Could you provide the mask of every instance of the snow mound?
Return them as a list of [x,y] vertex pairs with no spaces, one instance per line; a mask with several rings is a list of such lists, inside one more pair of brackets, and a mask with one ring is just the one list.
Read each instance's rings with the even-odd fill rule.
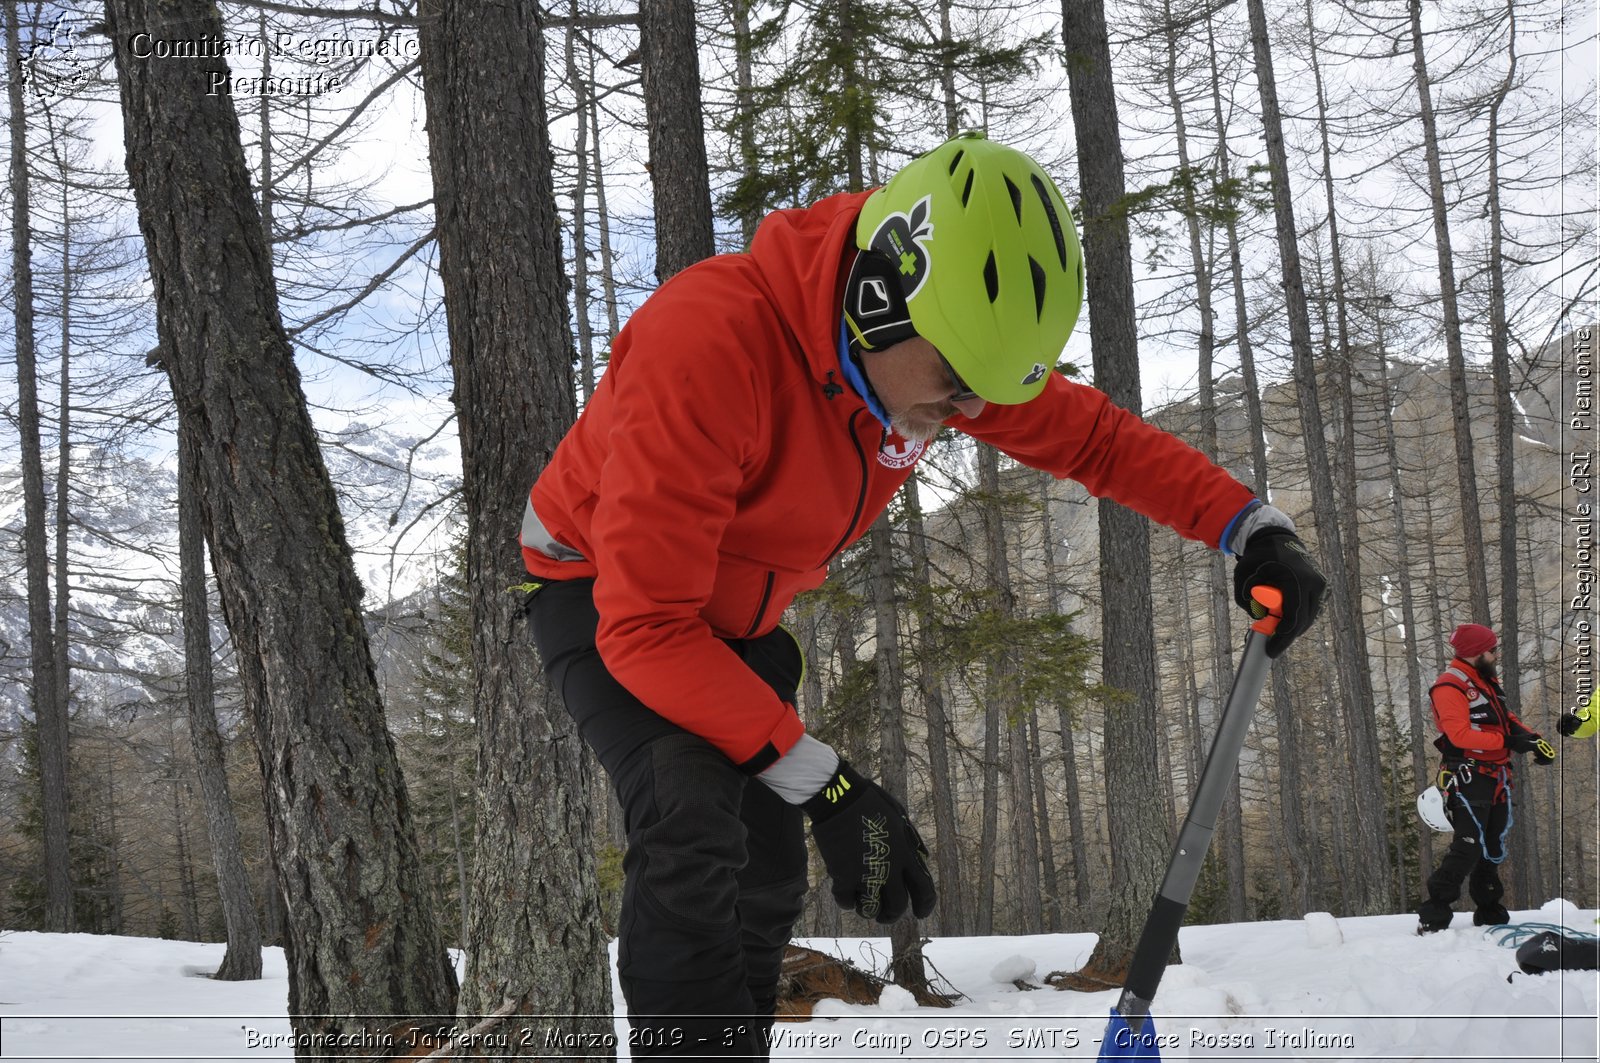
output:
[[1344,944],[1344,936],[1335,917],[1328,912],[1309,912],[1304,917],[1308,945],[1319,948],[1327,948]]
[[991,979],[996,983],[1009,984],[1021,980],[1032,981],[1037,973],[1037,965],[1034,960],[1019,954],[1014,954],[998,962],[990,972]]
[[899,1013],[913,1010],[918,1006],[914,997],[910,992],[901,986],[891,984],[885,986],[881,992],[876,1006],[883,1011],[893,1013]]

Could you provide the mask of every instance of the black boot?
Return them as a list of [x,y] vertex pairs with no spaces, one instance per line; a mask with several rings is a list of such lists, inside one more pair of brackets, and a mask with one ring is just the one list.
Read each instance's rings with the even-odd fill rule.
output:
[[1422,903],[1416,910],[1420,920],[1416,931],[1420,935],[1434,933],[1449,928],[1453,913],[1449,903],[1430,898]]

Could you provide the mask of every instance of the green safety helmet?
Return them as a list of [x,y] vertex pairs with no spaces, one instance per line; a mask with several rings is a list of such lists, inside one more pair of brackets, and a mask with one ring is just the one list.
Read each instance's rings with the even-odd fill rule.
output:
[[1071,212],[1053,181],[1030,156],[973,132],[960,135],[908,164],[866,200],[856,226],[856,247],[888,259],[915,333],[930,341],[971,389],[988,401],[1003,404],[1023,403],[1040,395],[1077,321],[1085,285],[1082,254]]

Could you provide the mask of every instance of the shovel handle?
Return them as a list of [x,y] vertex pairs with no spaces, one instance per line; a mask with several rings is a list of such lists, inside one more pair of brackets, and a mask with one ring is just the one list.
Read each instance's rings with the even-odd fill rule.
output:
[[1252,629],[1268,636],[1274,634],[1283,617],[1283,603],[1284,597],[1282,591],[1274,587],[1262,585],[1251,588],[1251,596],[1253,600],[1252,614],[1258,617],[1251,625]]
[[1254,623],[1221,714],[1188,811],[1181,826],[1164,877],[1136,947],[1116,1010],[1136,1034],[1141,1030],[1180,929],[1211,840],[1224,795],[1234,777],[1245,737],[1271,665],[1266,653],[1266,641],[1281,619],[1283,596],[1275,587],[1251,588],[1255,605],[1266,612]]

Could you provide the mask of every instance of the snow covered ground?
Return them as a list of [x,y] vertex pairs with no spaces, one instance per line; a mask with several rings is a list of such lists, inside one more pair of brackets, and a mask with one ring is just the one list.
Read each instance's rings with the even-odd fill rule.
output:
[[[1303,920],[1186,928],[1181,935],[1186,963],[1168,971],[1153,1009],[1163,1059],[1594,1061],[1597,1057],[1599,971],[1529,977],[1517,972],[1513,949],[1498,946],[1459,914],[1452,930],[1419,939],[1410,915],[1339,919],[1319,913]],[[222,960],[221,945],[98,936],[13,933],[0,935],[0,1060],[291,1060],[282,951],[268,949],[262,982],[220,983],[203,977]],[[949,1010],[919,1008],[898,988],[870,1008],[825,1000],[809,1023],[778,1025],[773,1059],[1096,1059],[1115,993],[1079,994],[1017,988],[1013,978],[1040,986],[1045,973],[1078,967],[1093,944],[1091,935],[936,939],[926,952],[938,975],[967,998]],[[1538,911],[1513,913],[1515,922],[1557,923],[1593,934],[1597,915],[1556,900]],[[869,967],[887,951],[885,940],[803,941]],[[560,1034],[531,1022],[530,1035]]]

